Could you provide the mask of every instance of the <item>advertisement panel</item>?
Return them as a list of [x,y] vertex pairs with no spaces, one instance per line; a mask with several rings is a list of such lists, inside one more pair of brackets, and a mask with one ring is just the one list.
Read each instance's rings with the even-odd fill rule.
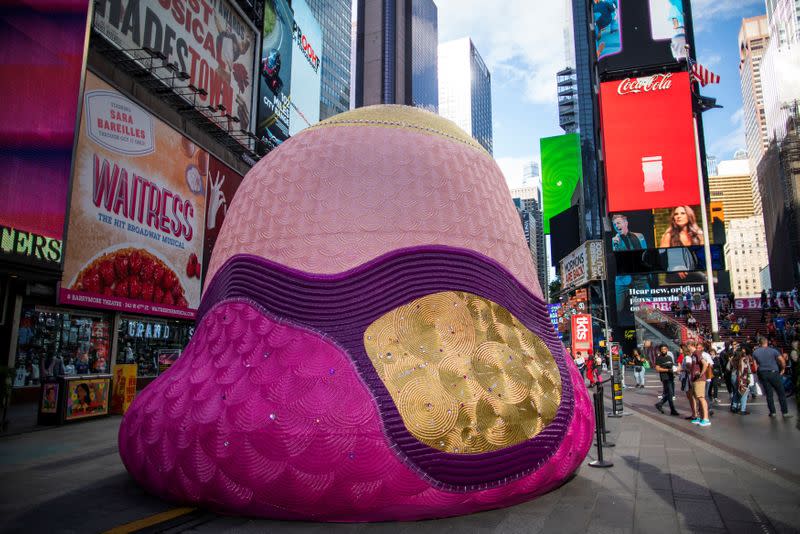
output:
[[44,7],[37,3],[13,2],[4,4],[0,17],[3,29],[0,48],[4,52],[0,58],[0,79],[6,80],[8,89],[3,94],[3,104],[0,108],[0,166],[3,170],[3,177],[0,181],[0,261],[34,266],[58,272],[62,259],[62,247],[74,134],[77,115],[89,2],[50,2]]
[[673,303],[681,303],[693,299],[694,293],[705,294],[707,290],[704,273],[692,273],[701,276],[702,280],[695,281],[686,281],[679,278],[671,279],[667,277],[671,276],[663,273],[658,275],[635,275],[617,275],[615,279],[617,323],[621,325],[634,325],[634,313],[640,309],[643,304],[657,304],[668,310]]
[[107,414],[109,410],[109,388],[110,382],[108,378],[91,378],[83,380],[69,380],[66,383],[68,389],[66,402],[65,421],[74,420],[94,416]]
[[678,72],[601,83],[600,102],[605,152],[606,180],[609,212],[695,205],[699,203],[699,192],[689,78],[688,73]]
[[305,0],[292,0],[292,6],[294,13],[294,22],[292,28],[292,36],[291,103],[289,129],[290,135],[294,135],[305,128],[319,122],[321,87],[321,59],[323,52],[322,30],[319,23],[314,17]]
[[132,312],[192,319],[199,304],[206,180],[210,162],[209,154],[131,101],[94,75],[87,72],[82,119],[75,151],[68,236],[59,300],[63,303]]
[[543,196],[543,212],[544,234],[550,234],[550,219],[569,208],[571,204],[571,199],[576,187],[582,178],[582,166],[579,134],[566,134],[559,136],[544,138],[540,140],[541,161]]
[[687,56],[687,34],[686,27],[687,11],[682,0],[594,0],[592,6],[595,41],[600,73],[625,71],[650,67],[675,65]]
[[598,280],[605,277],[605,267],[603,246],[601,241],[587,241],[560,261],[560,275],[562,283],[562,288],[565,290],[584,285],[593,280]]
[[[555,304],[548,304],[548,311],[551,322],[559,338],[559,339],[563,340],[563,335],[562,330],[560,326],[560,322],[563,321],[563,314],[560,315],[559,311],[561,307],[561,304],[557,303]],[[560,321],[560,316],[562,318]]]
[[[254,62],[256,41],[254,32],[227,0],[201,1],[131,0],[98,0],[96,4],[93,28],[121,50],[128,51],[132,58],[142,57],[141,49],[148,48],[165,56],[165,62],[176,65],[178,71],[189,74],[187,82],[202,92],[186,94],[185,98],[194,105],[196,101],[204,106],[224,106],[225,111],[241,121],[236,127],[249,130],[254,74]],[[152,60],[139,61],[148,68]]]
[[574,314],[571,319],[572,353],[575,354],[579,351],[587,351],[593,349],[592,319],[590,314]]
[[227,208],[230,204],[243,179],[238,173],[212,156],[209,162],[207,195],[206,196],[206,209],[202,264],[203,278],[207,271],[214,245],[226,216]]
[[275,147],[289,137],[289,118],[291,86],[293,29],[293,14],[286,0],[267,0],[265,3],[260,63],[259,94],[257,109],[256,135],[269,146]]
[[112,391],[111,406],[110,410],[112,414],[125,414],[132,403],[136,394],[137,364],[116,364],[114,368],[114,375]]

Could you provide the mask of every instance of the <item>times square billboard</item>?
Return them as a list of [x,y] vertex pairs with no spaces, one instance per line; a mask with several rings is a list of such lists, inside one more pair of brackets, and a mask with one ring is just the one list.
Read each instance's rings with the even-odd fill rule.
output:
[[690,1],[680,0],[595,0],[592,4],[592,28],[594,35],[600,73],[618,73],[654,67],[675,65],[686,58],[693,47]]
[[322,30],[304,0],[294,0],[291,8],[286,0],[266,0],[262,30],[263,34],[260,60],[259,95],[257,108],[256,135],[273,148],[301,130],[319,121],[321,85]]
[[694,127],[689,76],[687,72],[658,73],[651,76],[603,82],[600,89],[600,105],[603,137],[608,213],[624,210],[638,210],[700,204]]

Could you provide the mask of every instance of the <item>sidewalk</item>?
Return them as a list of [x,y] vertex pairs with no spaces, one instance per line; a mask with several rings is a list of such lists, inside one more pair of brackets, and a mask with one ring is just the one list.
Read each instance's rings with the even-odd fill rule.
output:
[[[266,532],[369,532],[624,533],[723,532],[800,533],[800,478],[791,478],[743,460],[738,455],[703,442],[702,438],[720,436],[681,431],[664,424],[669,417],[654,412],[654,417],[635,412],[632,416],[608,420],[609,440],[618,446],[604,451],[614,465],[611,469],[594,469],[584,465],[566,485],[534,501],[509,508],[463,517],[424,522],[342,525],[283,522],[221,516],[200,510],[187,512],[176,510],[170,520],[152,516],[179,507],[150,497],[129,478],[117,455],[116,434],[121,418],[117,417],[0,438],[0,511],[4,520],[0,526],[3,532],[100,532],[149,517],[147,532]],[[767,451],[790,446],[795,453],[792,465],[785,466],[791,473],[798,471],[798,447],[788,433],[765,441],[761,434],[747,433],[753,447]],[[724,432],[724,425],[715,425],[703,431]],[[647,403],[656,390],[646,390]],[[790,430],[799,435],[792,422]],[[594,458],[594,448],[586,462]]]

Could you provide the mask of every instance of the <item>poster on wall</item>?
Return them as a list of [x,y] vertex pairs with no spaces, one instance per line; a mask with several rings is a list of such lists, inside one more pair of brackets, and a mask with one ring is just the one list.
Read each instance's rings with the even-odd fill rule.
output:
[[592,317],[588,314],[574,314],[571,319],[572,354],[577,354],[578,351],[588,351],[593,349]]
[[3,28],[0,61],[0,77],[7,85],[0,108],[0,166],[4,174],[0,181],[0,262],[26,264],[56,272],[61,269],[63,236],[78,99],[84,59],[84,45],[89,2],[50,2],[46,4],[16,1],[4,3],[0,16],[0,24]]
[[565,134],[565,135],[543,138],[540,141],[543,193],[543,222],[545,235],[550,233],[550,218],[570,208],[572,196],[582,177],[582,166],[580,140],[578,134]]
[[114,368],[114,374],[111,403],[111,414],[125,414],[135,398],[137,377],[137,364],[121,364],[117,363]]
[[700,202],[689,74],[685,72],[677,72],[601,83],[600,101],[605,157],[608,212],[674,207],[680,205],[695,205]]
[[594,0],[592,7],[596,50],[598,59],[598,65],[601,73],[626,71],[644,68],[674,65],[688,56],[687,37],[687,10],[682,0]]
[[109,410],[109,388],[110,380],[107,378],[93,378],[95,379],[75,380],[67,380],[66,385],[67,389],[68,387],[66,405],[65,420],[73,420],[88,417],[108,414]]
[[59,383],[53,382],[43,383],[43,391],[41,399],[40,413],[47,414],[54,414],[58,412]]
[[[147,47],[164,55],[167,63],[176,65],[178,71],[187,73],[189,77],[185,84],[190,84],[203,92],[186,94],[185,98],[192,103],[219,108],[240,120],[235,127],[250,130],[251,102],[254,80],[254,64],[256,36],[252,28],[227,0],[197,1],[135,0],[101,0],[96,3],[93,29],[121,50],[128,51],[132,58],[142,58],[142,52],[132,53]],[[146,59],[143,64],[149,67],[150,59]]]
[[293,32],[293,14],[286,0],[266,0],[262,30],[262,42],[260,54],[259,91],[257,110],[256,135],[270,147],[277,146],[289,137],[289,118],[291,87]]
[[321,87],[321,60],[323,52],[322,35],[322,30],[320,25],[313,15],[305,0],[293,0],[294,20],[292,28],[292,36],[291,103],[289,129],[290,135],[294,135],[304,129],[319,122]]
[[[202,268],[203,278],[207,270],[213,249],[230,205],[233,200],[235,194],[243,180],[242,176],[216,158],[210,157],[206,205],[206,210],[204,240],[202,262]],[[196,269],[201,269],[200,264],[196,264]]]
[[181,318],[193,318],[200,299],[206,183],[210,162],[209,154],[131,101],[94,75],[87,72],[83,112],[74,158],[74,171],[68,231],[69,239],[65,252],[63,276],[59,296],[60,303]]

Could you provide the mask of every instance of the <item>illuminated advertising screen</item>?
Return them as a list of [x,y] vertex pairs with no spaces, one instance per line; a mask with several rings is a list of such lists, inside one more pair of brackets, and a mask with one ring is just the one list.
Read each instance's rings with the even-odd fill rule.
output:
[[[681,277],[676,273],[617,275],[615,279],[615,298],[617,318],[617,325],[634,325],[634,313],[640,309],[643,304],[657,307],[665,311],[670,310],[673,303],[680,306],[693,300],[695,294],[705,295],[707,291],[707,279],[704,273],[700,272],[688,273],[689,277]],[[719,281],[715,272],[714,280],[715,284]]]
[[541,163],[543,194],[543,222],[545,234],[550,234],[550,219],[569,208],[571,204],[571,199],[576,187],[582,178],[582,167],[579,134],[566,134],[559,136],[544,138],[540,139]]
[[289,138],[289,118],[290,103],[294,20],[291,9],[286,0],[266,0],[264,8],[264,17],[262,27],[262,40],[259,73],[259,96],[257,108],[256,135],[272,148]]
[[600,101],[608,204],[609,212],[672,207],[682,205],[695,205],[700,202],[689,77],[686,72],[678,72],[601,83]]
[[683,0],[594,0],[592,6],[595,42],[600,73],[629,71],[642,68],[674,65],[687,57],[688,36],[692,34],[686,30],[687,12]]
[[592,318],[590,314],[576,314],[571,316],[571,331],[572,349],[574,355],[579,351],[590,351],[593,347]]
[[49,2],[43,6],[33,2],[6,2],[0,9],[0,22],[4,30],[0,33],[0,78],[6,82],[0,114],[0,168],[4,169],[0,183],[0,261],[35,266],[57,272],[61,267],[63,237],[73,143],[79,97],[88,6],[89,2]]
[[[93,28],[121,51],[130,51],[131,59],[143,57],[142,53],[133,51],[149,48],[166,56],[166,62],[177,66],[178,71],[189,74],[183,85],[191,84],[202,92],[181,91],[191,105],[224,106],[224,111],[240,120],[236,128],[250,130],[251,104],[254,81],[254,65],[256,36],[252,28],[228,0],[176,2],[161,0],[100,0],[96,4]],[[148,68],[153,60],[149,58],[138,61]]]
[[68,304],[182,318],[193,318],[200,300],[207,176],[212,166],[209,154],[91,73],[87,72],[82,116],[75,153],[67,242],[59,301]]
[[[242,182],[243,177],[232,169],[215,158],[211,157],[209,163],[206,199],[206,208],[202,264],[203,280],[208,267],[213,249],[230,205],[233,200],[235,194]],[[198,264],[197,269],[201,269]]]
[[293,135],[307,127],[319,122],[321,86],[322,30],[320,25],[313,15],[305,0],[293,0],[294,20],[292,31],[291,107],[290,112],[289,133]]

